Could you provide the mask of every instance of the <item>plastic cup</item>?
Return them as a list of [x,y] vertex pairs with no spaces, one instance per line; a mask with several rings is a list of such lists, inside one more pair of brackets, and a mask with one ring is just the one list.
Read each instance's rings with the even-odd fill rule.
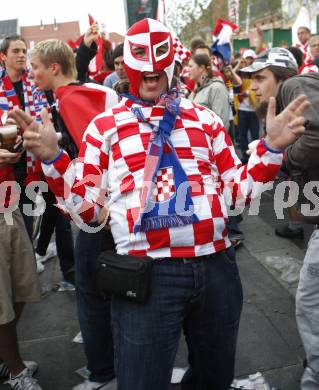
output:
[[0,126],[0,141],[1,145],[0,148],[5,149],[9,151],[13,151],[16,141],[18,134],[18,130],[16,125],[7,125],[3,126]]

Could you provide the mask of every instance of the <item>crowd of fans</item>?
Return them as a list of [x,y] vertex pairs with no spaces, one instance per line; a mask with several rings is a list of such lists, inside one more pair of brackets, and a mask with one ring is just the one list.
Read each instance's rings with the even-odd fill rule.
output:
[[[217,53],[213,54],[209,43],[200,38],[194,38],[188,51],[160,22],[145,20],[130,28],[123,43],[114,48],[104,39],[103,67],[93,74],[88,66],[98,52],[99,27],[95,22],[84,35],[80,46],[74,51],[65,43],[54,39],[38,43],[28,56],[25,40],[18,36],[6,37],[1,43],[0,103],[1,125],[7,128],[20,126],[13,147],[5,148],[5,132],[1,133],[0,158],[0,181],[2,185],[0,225],[2,239],[0,245],[0,374],[14,390],[41,390],[34,376],[38,363],[21,360],[15,329],[25,303],[41,299],[37,273],[43,273],[46,259],[58,255],[63,281],[76,289],[79,320],[90,377],[73,390],[113,389],[130,390],[167,390],[182,327],[189,351],[189,369],[183,379],[182,389],[228,390],[233,379],[236,342],[243,294],[233,251],[245,240],[239,225],[241,217],[227,216],[228,211],[258,195],[258,185],[275,179],[281,166],[281,176],[289,181],[294,170],[316,169],[317,121],[307,110],[314,97],[306,91],[319,80],[307,76],[319,72],[319,36],[312,36],[308,28],[301,26],[298,30],[299,46],[286,48],[248,48],[232,54],[230,61]],[[97,288],[95,274],[96,259],[104,249],[120,253],[154,258],[151,302],[143,305],[100,294]],[[307,268],[318,255],[318,234],[316,229],[309,243],[297,297],[297,320],[307,357],[307,365],[302,381],[302,390],[319,388],[319,359],[309,345],[319,340],[311,325],[319,320],[312,308],[317,306],[318,289]],[[163,145],[158,167],[149,175],[164,192],[153,193],[152,200],[171,202],[174,186],[166,176],[183,177],[200,187],[187,192],[185,202],[196,211],[191,221],[182,218],[174,225],[172,220],[144,210],[139,198],[153,146]],[[291,207],[287,226],[276,229],[276,234],[287,238],[304,236],[299,210]],[[34,216],[31,212],[35,198],[29,196],[32,182],[34,195],[43,195],[46,205],[38,235],[34,231]],[[164,126],[161,118],[174,114],[174,122],[166,135],[156,138]],[[73,241],[74,210],[84,224]],[[102,172],[101,184],[93,183],[86,176]],[[144,227],[148,217],[155,221],[150,229]],[[169,103],[173,99],[178,108],[173,114]],[[170,166],[160,165],[163,158],[170,158]],[[105,221],[106,228],[92,231]],[[17,204],[17,188],[6,183],[19,183]],[[73,168],[69,166],[70,159],[77,159]],[[136,209],[143,211],[136,219]],[[277,97],[277,109],[272,97]]]

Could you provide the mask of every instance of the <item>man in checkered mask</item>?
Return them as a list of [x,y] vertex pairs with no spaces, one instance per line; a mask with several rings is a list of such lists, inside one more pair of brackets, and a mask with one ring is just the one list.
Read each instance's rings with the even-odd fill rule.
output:
[[[84,222],[96,221],[102,207],[106,205],[110,214],[110,224],[118,254],[127,254],[138,257],[149,256],[154,259],[152,271],[151,296],[145,304],[138,304],[114,295],[112,317],[118,387],[122,390],[168,390],[173,366],[183,325],[192,351],[191,367],[198,389],[228,390],[233,379],[237,332],[242,305],[242,288],[235,260],[226,255],[226,249],[231,246],[225,226],[227,220],[226,205],[240,207],[262,191],[263,184],[274,179],[283,159],[282,150],[302,133],[303,113],[309,103],[301,96],[276,117],[274,103],[269,106],[268,136],[260,142],[246,165],[242,166],[229,137],[219,117],[206,108],[180,97],[178,91],[171,88],[174,60],[171,34],[163,24],[151,19],[145,19],[133,25],[127,32],[124,47],[124,59],[131,88],[120,104],[94,118],[84,135],[79,155],[81,160],[72,165],[69,156],[58,147],[49,123],[41,128],[22,112],[15,112],[14,117],[26,129],[24,145],[43,160],[43,169],[50,187],[58,194],[59,205],[67,211],[76,209]],[[100,171],[99,184],[91,177]],[[63,186],[72,190],[64,194]]]

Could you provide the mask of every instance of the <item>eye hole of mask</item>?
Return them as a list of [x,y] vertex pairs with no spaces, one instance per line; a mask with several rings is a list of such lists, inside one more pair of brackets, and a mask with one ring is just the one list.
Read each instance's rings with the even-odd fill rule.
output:
[[169,49],[169,45],[167,41],[166,43],[165,43],[160,46],[156,48],[156,58],[161,57],[167,53]]
[[144,46],[136,45],[131,45],[131,51],[133,55],[136,59],[143,60],[148,60],[148,48]]

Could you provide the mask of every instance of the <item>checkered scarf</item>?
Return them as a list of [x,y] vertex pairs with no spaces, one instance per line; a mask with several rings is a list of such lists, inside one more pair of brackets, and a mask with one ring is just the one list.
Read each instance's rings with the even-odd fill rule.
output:
[[[179,114],[180,98],[176,89],[172,89],[169,93],[161,95],[157,104],[165,107],[163,118],[160,121],[158,126],[154,126],[146,120],[140,107],[136,106],[132,108],[132,112],[141,120],[150,124],[153,130],[150,139],[147,152],[144,171],[144,183],[141,196],[141,209],[139,217],[134,226],[134,232],[156,230],[172,227],[182,226],[198,222],[198,218],[193,211],[194,207],[191,196],[191,188],[186,175],[180,163],[173,145],[170,139],[171,131],[174,127],[177,115]],[[133,96],[126,95],[124,96],[136,103],[144,105],[147,103]]]
[[[50,112],[48,103],[45,94],[37,88],[27,71],[24,71],[22,76],[24,99],[24,111],[30,115],[36,122],[41,123],[41,119],[40,114],[43,107],[47,108]],[[10,111],[16,108],[23,109],[10,79],[5,69],[2,69],[0,76],[0,109],[4,111]],[[41,170],[41,163],[31,152],[27,151],[26,153],[27,167],[27,175],[24,184],[26,185],[31,182],[41,180],[42,171]]]

